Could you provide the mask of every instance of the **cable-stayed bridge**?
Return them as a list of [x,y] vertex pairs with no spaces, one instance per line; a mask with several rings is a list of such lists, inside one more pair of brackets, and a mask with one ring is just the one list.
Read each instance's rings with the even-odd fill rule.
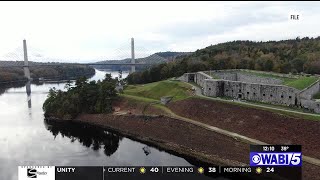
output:
[[[22,48],[17,48],[12,52],[6,54],[0,58],[0,71],[8,69],[15,71],[19,68],[18,70],[20,73],[24,73],[25,78],[23,79],[19,78],[16,80],[9,82],[15,84],[18,83],[25,83],[26,91],[28,98],[28,108],[31,108],[31,82],[32,80],[30,72],[30,67],[32,71],[36,69],[41,71],[46,68],[41,67],[56,66],[67,66],[82,65],[99,67],[100,66],[104,67],[105,66],[130,66],[131,68],[130,73],[135,72],[137,66],[142,66],[147,68],[156,63],[166,62],[166,59],[156,54],[153,54],[144,48],[135,47],[133,37],[130,44],[126,42],[125,45],[119,48],[114,51],[114,57],[118,57],[117,60],[110,60],[105,57],[98,58],[94,58],[86,63],[80,63],[76,60],[53,58],[48,58],[44,56],[42,52],[37,49],[30,47],[30,45],[27,49],[27,43],[24,39]],[[57,76],[51,75],[49,77],[45,76],[41,78],[46,78],[50,79],[61,78]],[[9,81],[0,82],[0,91],[4,86]],[[81,71],[75,75],[85,76],[84,72]],[[21,71],[22,67],[24,72]],[[26,83],[26,78],[28,80]],[[24,74],[20,74],[21,76]]]
[[[107,60],[107,58],[101,58],[94,60],[89,61],[89,63],[78,63],[74,61],[63,59],[58,59],[46,58],[42,56],[40,52],[34,51],[30,62],[29,59],[30,59],[28,55],[29,53],[26,40],[23,40],[23,49],[17,49],[13,52],[9,53],[4,57],[0,57],[0,67],[23,67],[24,69],[25,77],[31,80],[30,73],[30,67],[36,68],[43,66],[64,66],[73,65],[104,66],[111,65],[128,66],[132,67],[130,73],[135,72],[137,66],[150,66],[158,62],[164,62],[165,60],[164,58],[155,54],[147,56],[147,53],[143,53],[148,57],[140,58],[136,59],[136,51],[133,38],[131,38],[131,47],[129,48],[128,46],[119,48],[115,51],[118,56],[123,57],[122,60]],[[140,48],[138,52],[147,51],[143,48]],[[148,59],[143,62],[141,61],[144,59]],[[129,56],[128,52],[131,52]],[[147,61],[152,61],[152,63]],[[127,45],[130,43],[126,43]],[[35,62],[40,61],[42,62]]]
[[[24,62],[20,61],[8,61],[0,60],[2,63],[0,66],[1,67],[33,67],[40,66],[38,67],[45,66],[51,66],[68,65],[87,65],[91,66],[96,65],[113,65],[130,66],[142,66],[153,65],[150,63],[106,63],[108,62],[104,63],[33,63],[33,64],[29,62],[29,64],[28,65],[24,65]],[[104,60],[107,61],[109,60]]]

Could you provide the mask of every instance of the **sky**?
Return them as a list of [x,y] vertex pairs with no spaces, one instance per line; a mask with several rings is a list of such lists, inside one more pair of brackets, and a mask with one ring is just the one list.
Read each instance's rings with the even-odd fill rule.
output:
[[[121,59],[130,57],[130,46],[131,38],[135,38],[135,50],[137,58],[149,55],[156,52],[173,51],[191,52],[219,43],[236,40],[246,40],[261,41],[290,39],[298,37],[318,37],[320,33],[320,2],[271,2],[197,2],[176,2],[172,1],[162,2],[101,2],[97,1],[77,2],[32,2],[0,2],[0,60],[22,60],[23,55],[22,46],[23,39],[27,39],[28,55],[31,61],[91,62],[110,59]],[[291,20],[289,16],[299,14],[299,20]]]

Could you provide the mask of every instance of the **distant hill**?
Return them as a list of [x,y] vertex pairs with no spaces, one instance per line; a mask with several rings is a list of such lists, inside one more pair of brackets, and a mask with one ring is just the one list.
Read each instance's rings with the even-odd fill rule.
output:
[[235,69],[248,69],[281,73],[297,73],[320,74],[320,36],[316,38],[308,37],[291,39],[287,40],[259,42],[251,41],[232,41],[209,46],[194,52],[185,56],[180,56],[176,58],[174,62],[169,63],[155,67],[149,71],[139,72],[131,74],[128,78],[133,83],[145,83],[157,81],[171,77],[177,77],[187,72],[194,72],[206,70]]
[[[135,59],[136,63],[147,64],[157,64],[165,62],[167,62],[181,56],[191,54],[191,52],[174,52],[169,51],[165,52],[161,52],[155,53],[149,56],[143,58],[139,58]],[[131,61],[130,57],[126,59],[120,60],[110,60],[95,62],[98,63],[130,63]]]
[[[18,66],[22,66],[24,65],[24,61],[0,61],[0,67],[7,67]],[[60,65],[64,63],[49,62],[43,63],[42,62],[38,62],[28,61],[28,62],[30,66],[37,65],[35,66],[50,64],[54,65],[55,64]]]
[[[86,76],[91,76],[95,74],[95,70],[93,68],[86,65],[71,64],[65,63],[42,63],[29,61],[31,78],[36,79],[40,78],[49,79],[61,80],[70,79],[75,79],[79,77]],[[22,61],[0,61],[0,83],[18,82],[16,81],[24,82],[27,80],[24,76],[24,71],[22,65],[25,63]],[[46,64],[50,64],[55,66],[46,66]]]
[[[271,71],[281,73],[299,73],[301,72],[313,74],[320,74],[320,36],[316,38],[310,38],[308,37],[276,41],[259,42],[249,41],[233,41],[210,46],[196,51],[187,57],[182,59],[191,65],[194,63],[198,63],[203,64],[205,69],[249,69],[265,71]],[[193,71],[193,68],[189,69]]]
[[155,53],[155,54],[164,58],[168,60],[173,60],[178,57],[185,56],[190,54],[193,52],[174,52],[169,51],[165,52],[161,52]]
[[[143,58],[139,58],[135,59],[135,62],[141,64],[151,64],[151,65],[163,63],[173,61],[175,58],[180,57],[191,54],[190,52],[174,52],[169,51],[165,52],[161,52],[155,53],[149,56]],[[116,70],[120,69],[125,70],[129,70],[130,68],[129,66],[111,65],[98,65],[93,67],[100,69],[112,69]],[[113,63],[117,64],[121,63],[125,64],[127,63],[131,63],[131,59],[129,58],[121,60],[110,60],[95,62],[98,63],[108,63],[112,64]],[[136,69],[143,69],[148,66],[143,67],[139,66],[140,67],[136,67]]]
[[[64,65],[69,66],[86,66],[85,63],[79,62],[48,62],[40,62],[28,61],[29,66],[37,66],[37,67],[42,66],[44,67],[49,66],[60,66]],[[24,61],[1,61],[0,59],[0,67],[20,67],[24,66]],[[31,68],[33,67],[29,67]]]

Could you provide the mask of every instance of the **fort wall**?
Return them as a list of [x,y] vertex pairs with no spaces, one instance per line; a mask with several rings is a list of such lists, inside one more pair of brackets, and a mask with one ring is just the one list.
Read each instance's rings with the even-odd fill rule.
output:
[[311,100],[314,95],[320,91],[320,85],[319,80],[310,86],[301,91],[299,95],[301,99]]
[[[253,74],[249,74],[245,71],[233,70],[219,70],[217,71],[211,71],[192,73],[188,73],[184,74],[182,80],[186,82],[193,82],[193,81],[201,87],[203,95],[213,97],[230,97],[236,99],[245,99],[245,100],[262,102],[266,103],[283,105],[288,106],[296,106],[306,108],[311,110],[317,113],[320,113],[320,102],[312,100],[313,95],[320,91],[320,82],[318,81],[312,85],[305,89],[301,91],[297,89],[283,85],[278,85],[282,83],[282,80],[277,78],[256,76]],[[287,75],[291,78],[295,78],[293,75]],[[219,79],[212,78],[214,77],[219,78]]]
[[309,109],[316,113],[320,113],[320,102],[317,102],[314,100],[301,99],[301,106],[306,109]]
[[279,85],[280,85],[284,82],[280,79],[279,79],[268,77],[262,77],[258,76],[243,72],[238,72],[237,75],[237,81],[252,83],[270,84]]
[[213,78],[205,73],[201,72],[197,72],[195,76],[195,80],[194,80],[196,84],[197,84],[203,88],[204,88],[205,84],[204,84],[206,79],[211,79]]

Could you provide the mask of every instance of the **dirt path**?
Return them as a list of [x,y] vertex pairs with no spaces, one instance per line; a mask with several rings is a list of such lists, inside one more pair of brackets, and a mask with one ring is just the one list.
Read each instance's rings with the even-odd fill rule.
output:
[[[94,115],[82,115],[77,118],[76,121],[84,122],[109,128],[120,132],[127,136],[146,142],[151,142],[151,144],[170,151],[173,151],[181,155],[194,157],[204,162],[208,162],[212,164],[216,164],[221,166],[226,165],[248,165],[249,159],[249,144],[221,134],[216,133],[212,131],[184,121],[164,116],[160,116],[147,119],[143,118],[143,116],[125,115],[108,115],[98,114]],[[308,163],[304,163],[303,168],[303,179],[310,180],[308,179],[316,180],[320,178],[320,167],[312,165]]]
[[301,144],[302,146],[304,155],[306,155],[320,159],[320,138],[315,138],[320,136],[320,122],[286,117],[278,114],[266,111],[242,107],[235,105],[218,102],[204,99],[191,98],[186,100],[170,103],[169,107],[172,111],[180,116],[186,117],[209,125],[215,126],[222,129],[236,133],[271,144]]
[[[146,120],[124,116],[88,115],[82,115],[77,120],[103,125],[120,130],[124,130],[133,136],[137,136],[143,139],[155,141],[163,145],[164,142],[170,142],[165,144],[165,148],[197,157],[204,161],[215,162],[220,165],[224,162],[239,164],[248,162],[249,144],[264,144],[264,141],[270,144],[299,144],[303,145],[303,155],[319,156],[319,141],[313,142],[314,138],[312,134],[319,135],[319,129],[310,127],[316,127],[320,124],[304,124],[307,123],[319,123],[317,122],[285,117],[271,112],[242,107],[230,104],[201,99],[194,98],[171,103],[170,102],[169,107],[172,111],[168,110],[164,111],[165,107],[160,111],[153,107],[150,108],[152,114],[168,114],[179,119],[174,119],[164,116]],[[304,179],[320,179],[320,168],[318,160],[304,157],[303,174]],[[121,109],[130,109],[126,101],[120,104]],[[139,114],[139,106],[143,107],[143,105],[134,106],[136,110],[134,112]],[[305,129],[312,130],[306,132]],[[312,164],[318,164],[316,167]],[[314,162],[311,164],[306,162]]]
[[88,115],[81,115],[76,120],[90,123],[120,130],[120,132],[128,133],[134,137],[140,137],[144,139],[152,139],[156,142],[163,143],[167,145],[171,148],[186,152],[189,154],[197,155],[201,159],[222,164],[244,165],[248,163],[249,148],[248,144],[220,134],[218,134],[195,125],[176,119],[164,116],[160,116],[144,119],[143,116],[127,115],[119,115],[92,114]]

